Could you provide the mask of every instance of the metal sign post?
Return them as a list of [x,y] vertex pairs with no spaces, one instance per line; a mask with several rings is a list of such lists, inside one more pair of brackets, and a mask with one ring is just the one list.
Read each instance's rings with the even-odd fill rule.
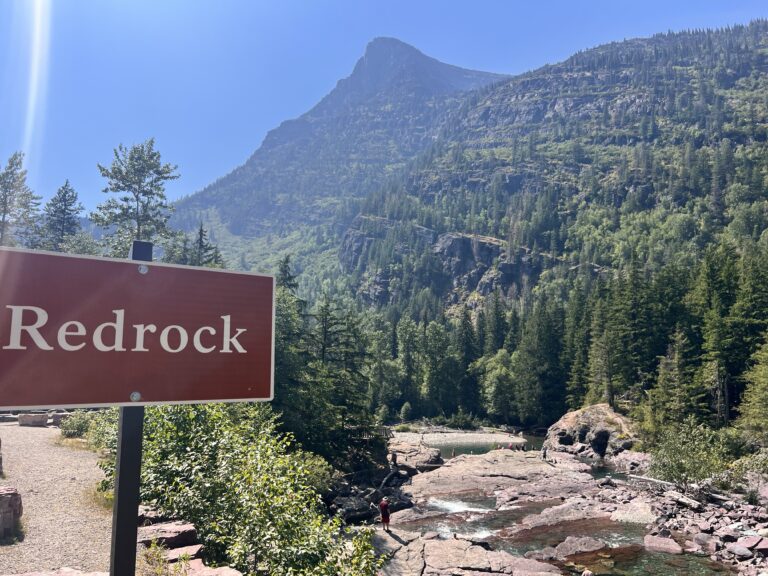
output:
[[[135,576],[137,548],[138,508],[140,501],[140,483],[143,433],[144,406],[124,406],[119,408],[118,441],[115,472],[111,550],[110,576]],[[133,241],[130,259],[151,262],[153,246],[151,242]],[[140,400],[140,394],[135,398]]]

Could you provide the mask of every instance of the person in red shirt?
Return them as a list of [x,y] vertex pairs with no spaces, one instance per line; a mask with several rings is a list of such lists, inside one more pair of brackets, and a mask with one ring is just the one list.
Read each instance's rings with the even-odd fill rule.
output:
[[389,531],[390,514],[389,507],[389,499],[386,497],[384,497],[379,504],[379,509],[381,517],[381,522],[385,531]]

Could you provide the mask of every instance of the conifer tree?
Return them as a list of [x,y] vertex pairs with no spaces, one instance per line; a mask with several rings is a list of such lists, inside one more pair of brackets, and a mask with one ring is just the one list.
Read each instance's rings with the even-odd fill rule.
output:
[[126,250],[131,239],[152,241],[166,233],[171,210],[165,195],[165,183],[178,178],[177,166],[168,163],[162,164],[160,152],[154,149],[155,139],[151,138],[145,142],[127,147],[121,144],[113,152],[113,160],[109,167],[97,165],[101,175],[107,179],[107,185],[102,192],[120,195],[118,199],[112,198],[99,205],[91,217],[96,224],[107,229],[116,229],[110,236],[113,251],[117,254]]
[[7,163],[0,173],[0,246],[10,246],[19,245],[30,248],[38,248],[40,237],[39,232],[39,213],[40,197],[34,194],[27,185],[26,180],[27,172],[23,167],[23,153],[17,152],[12,154]]
[[464,305],[461,310],[455,334],[454,343],[462,376],[459,388],[459,405],[467,414],[477,414],[480,407],[480,391],[476,376],[469,369],[472,363],[480,356],[477,338],[469,310]]
[[43,211],[43,224],[42,228],[43,246],[49,250],[61,251],[66,239],[80,231],[81,227],[78,217],[84,208],[78,200],[78,195],[67,179],[56,193],[46,204]]
[[752,358],[753,366],[746,372],[745,377],[747,384],[739,409],[740,415],[736,424],[747,434],[749,438],[763,446],[768,446],[768,343],[761,346]]

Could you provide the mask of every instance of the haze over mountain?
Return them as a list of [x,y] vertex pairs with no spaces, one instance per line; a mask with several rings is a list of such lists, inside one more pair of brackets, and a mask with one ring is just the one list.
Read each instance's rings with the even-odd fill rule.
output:
[[336,87],[311,110],[297,119],[286,121],[269,133],[260,147],[245,164],[199,192],[178,202],[176,222],[193,228],[200,217],[211,226],[218,238],[225,234],[222,229],[233,235],[251,237],[279,231],[285,223],[306,222],[320,223],[334,218],[334,211],[345,197],[364,195],[377,188],[386,176],[395,173],[436,138],[447,112],[457,107],[462,93],[502,80],[505,76],[463,69],[440,62],[393,38],[377,38],[371,42],[349,77],[339,81]]

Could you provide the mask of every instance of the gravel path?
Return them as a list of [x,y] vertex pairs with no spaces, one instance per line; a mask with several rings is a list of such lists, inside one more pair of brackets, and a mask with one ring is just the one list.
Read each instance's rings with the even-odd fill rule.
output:
[[86,570],[108,571],[111,533],[111,512],[97,504],[92,496],[96,483],[104,477],[97,465],[97,456],[90,451],[66,447],[55,444],[61,433],[57,428],[21,427],[15,424],[0,424],[0,430],[5,478],[0,479],[0,484],[15,487],[20,491],[24,508],[22,517],[25,534],[23,542],[8,546],[0,546],[0,574],[7,575],[42,569],[56,569],[64,567]]

